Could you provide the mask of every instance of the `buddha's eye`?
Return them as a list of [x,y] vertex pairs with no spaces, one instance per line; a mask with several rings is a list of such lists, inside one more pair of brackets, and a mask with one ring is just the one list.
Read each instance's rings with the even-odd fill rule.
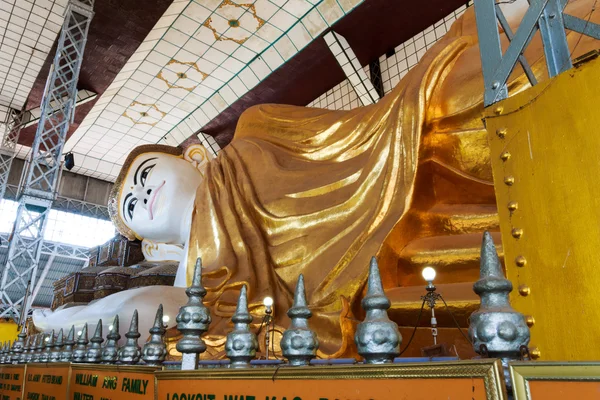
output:
[[133,198],[129,203],[127,207],[127,213],[129,217],[130,220],[132,220],[135,207],[138,201],[137,198]]
[[148,176],[150,172],[156,164],[155,164],[147,166],[143,169],[140,175],[140,182],[142,186],[145,186],[145,183]]

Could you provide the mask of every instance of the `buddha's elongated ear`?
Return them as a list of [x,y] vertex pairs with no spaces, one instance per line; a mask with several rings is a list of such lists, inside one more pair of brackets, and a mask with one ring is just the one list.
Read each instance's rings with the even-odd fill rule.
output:
[[184,251],[182,246],[171,244],[160,243],[152,241],[147,239],[142,239],[142,252],[144,256],[147,261],[174,261],[179,262],[183,259],[184,255]]
[[190,162],[196,168],[201,172],[206,168],[206,165],[212,157],[204,146],[200,144],[193,144],[188,146],[183,155],[184,159]]

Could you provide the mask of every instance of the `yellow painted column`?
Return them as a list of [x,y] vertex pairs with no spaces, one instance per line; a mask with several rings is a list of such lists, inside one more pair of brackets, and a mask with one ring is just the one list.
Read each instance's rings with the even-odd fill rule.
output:
[[545,360],[600,360],[600,245],[600,110],[600,59],[594,59],[530,89],[486,108],[485,119],[491,149],[493,170],[507,274],[515,289],[512,294],[512,306],[528,316],[532,337],[530,345]]
[[12,321],[0,321],[0,344],[6,341],[13,341],[17,339],[18,332],[18,325]]

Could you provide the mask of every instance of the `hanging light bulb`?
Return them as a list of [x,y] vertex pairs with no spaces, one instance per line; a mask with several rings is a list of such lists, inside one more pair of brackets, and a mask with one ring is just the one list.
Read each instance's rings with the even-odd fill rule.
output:
[[436,276],[436,272],[434,268],[427,266],[429,267],[425,267],[422,271],[422,275],[424,279],[425,280],[430,283],[432,283]]

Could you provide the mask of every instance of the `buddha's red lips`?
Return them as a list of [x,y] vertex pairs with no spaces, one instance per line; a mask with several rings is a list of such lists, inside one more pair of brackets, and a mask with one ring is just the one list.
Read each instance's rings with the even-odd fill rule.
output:
[[155,201],[156,198],[161,188],[165,185],[166,181],[162,180],[164,181],[154,190],[152,195],[149,201],[148,207],[149,219],[153,221],[153,208]]

